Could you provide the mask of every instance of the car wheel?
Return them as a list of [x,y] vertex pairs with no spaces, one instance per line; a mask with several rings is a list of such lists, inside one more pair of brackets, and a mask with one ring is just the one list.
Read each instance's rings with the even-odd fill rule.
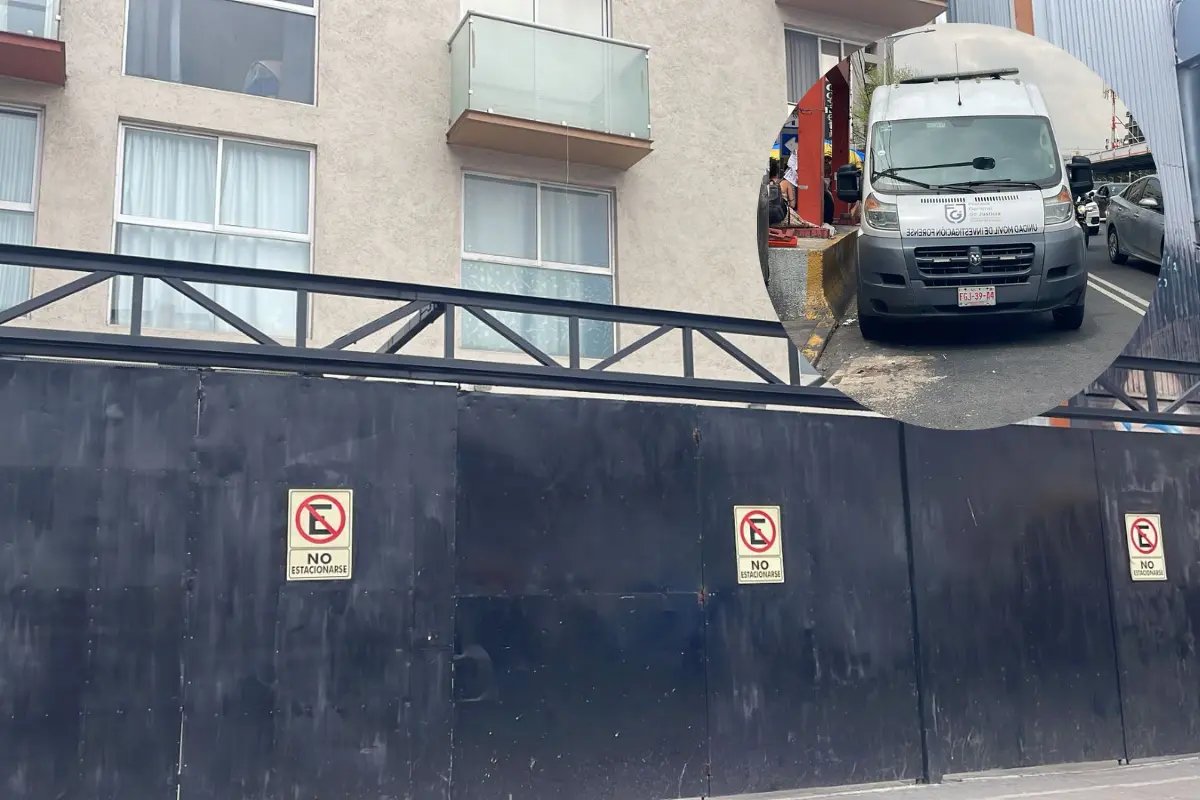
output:
[[1125,264],[1129,258],[1121,251],[1119,238],[1115,227],[1109,230],[1107,238],[1108,255],[1111,262],[1115,264]]
[[1055,327],[1064,330],[1078,330],[1081,326],[1083,322],[1085,314],[1085,306],[1083,302],[1076,305],[1057,309],[1052,312]]

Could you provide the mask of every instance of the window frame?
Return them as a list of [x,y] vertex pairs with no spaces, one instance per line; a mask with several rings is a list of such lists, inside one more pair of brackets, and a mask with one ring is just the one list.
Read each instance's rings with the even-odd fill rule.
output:
[[297,13],[314,17],[313,70],[313,100],[311,104],[299,101],[268,97],[180,82],[176,83],[127,73],[128,51],[130,0],[124,0],[121,60],[121,76],[134,78],[222,93],[314,107],[319,103],[320,26],[319,7],[321,0],[312,0],[313,5],[309,7],[281,0],[226,0],[231,2],[277,10],[289,13]]
[[1155,209],[1151,209],[1154,213],[1165,214],[1165,201],[1162,191],[1161,183],[1156,176],[1147,176],[1145,184],[1142,191],[1142,195],[1139,201],[1146,198],[1148,190],[1153,186],[1156,188],[1153,198],[1158,200],[1158,207]]
[[[471,169],[464,169],[461,174],[460,225],[460,258],[459,281],[461,286],[461,261],[504,264],[513,266],[564,271],[613,277],[613,303],[616,296],[615,278],[616,274],[615,229],[615,191],[609,188],[580,184],[570,184],[533,178],[526,178]],[[467,221],[466,204],[467,183],[471,176],[519,184],[535,186],[536,257],[532,259],[508,256],[494,256],[468,251],[465,245]],[[608,267],[597,267],[542,260],[542,188],[562,189],[605,196],[608,201],[608,242],[610,263]]]
[[[33,219],[33,245],[37,246],[40,199],[40,187],[42,174],[45,126],[45,114],[43,108],[15,103],[0,102],[0,113],[9,113],[34,117],[36,125],[36,137],[34,155],[33,183],[30,204],[25,204],[0,201],[0,211],[9,211],[17,213],[30,213]],[[17,302],[23,302],[33,297],[35,270],[31,267],[25,267],[28,276],[26,296]]]
[[[616,306],[618,297],[616,235],[616,192],[614,188],[587,184],[568,184],[560,182],[465,168],[461,170],[459,207],[460,213],[460,242],[458,268],[458,286],[463,287],[463,261],[485,264],[494,264],[605,276],[609,277],[611,288],[611,303]],[[535,234],[538,257],[534,260],[508,256],[492,256],[468,251],[465,246],[467,220],[466,205],[467,180],[472,176],[535,186]],[[542,261],[542,189],[546,187],[606,195],[608,202],[608,232],[609,264],[607,268]],[[467,347],[463,342],[463,326],[456,323],[455,347],[463,351],[486,353],[504,357],[508,352]],[[612,323],[612,351],[617,352],[619,340],[619,324]],[[585,362],[600,360],[584,358]]]
[[[862,50],[875,43],[870,42],[860,43],[855,40],[846,39],[784,22],[784,45],[783,49],[785,76],[785,93],[789,93],[786,85],[788,79],[786,66],[787,62],[787,31],[809,36],[817,40],[817,46],[818,62],[817,67],[819,78],[824,77],[826,71],[820,71],[820,61],[822,53],[822,43],[827,42],[838,42],[840,57],[838,63],[848,57],[846,50],[848,45],[853,48],[852,52]],[[799,96],[795,101],[788,101],[787,106],[789,116],[793,111],[800,100]],[[876,63],[882,63],[882,57],[875,56]],[[813,87],[808,87],[803,91],[806,92]]]
[[1145,189],[1145,182],[1149,178],[1141,178],[1129,184],[1121,194],[1129,203],[1135,205],[1141,198]]
[[[308,244],[308,265],[306,274],[314,274],[316,154],[316,146],[200,130],[177,126],[164,125],[121,119],[118,126],[116,171],[115,176],[113,218],[109,250],[118,255],[118,232],[122,224],[206,233],[304,243]],[[184,136],[217,141],[214,210],[213,224],[125,215],[121,210],[125,171],[125,149],[126,133],[130,129]],[[265,229],[256,229],[220,223],[221,170],[224,145],[226,141],[281,148],[307,152],[309,157],[308,216],[306,234]],[[109,281],[108,301],[104,312],[106,325],[120,325],[111,319],[115,303],[116,281]]]
[[33,182],[31,189],[31,201],[27,204],[0,200],[0,211],[9,211],[19,213],[29,213],[34,215],[34,227],[36,235],[38,207],[39,202],[44,132],[44,113],[42,108],[4,102],[0,102],[0,113],[22,116],[33,117],[36,125],[34,157]]
[[[579,31],[569,31],[546,25],[539,20],[542,0],[529,0],[533,5],[534,12],[533,19],[526,22],[538,27],[562,30],[567,33],[576,33],[580,35],[595,35],[605,38],[613,37],[612,0],[598,0],[602,5],[602,31],[596,35]],[[474,0],[460,0],[459,5],[460,9],[459,20],[465,19],[469,13],[484,14],[488,12],[470,8]]]

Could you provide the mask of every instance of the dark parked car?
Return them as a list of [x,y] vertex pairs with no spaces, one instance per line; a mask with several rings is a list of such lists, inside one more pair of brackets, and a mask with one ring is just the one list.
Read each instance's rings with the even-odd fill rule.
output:
[[1107,216],[1107,209],[1111,198],[1125,190],[1130,185],[1127,183],[1107,183],[1098,187],[1094,194],[1094,199],[1097,204],[1102,222]]
[[1159,179],[1155,174],[1132,182],[1125,190],[1111,198],[1105,226],[1109,258],[1113,263],[1122,264],[1132,257],[1160,266],[1162,258],[1164,235],[1164,215],[1163,200]]

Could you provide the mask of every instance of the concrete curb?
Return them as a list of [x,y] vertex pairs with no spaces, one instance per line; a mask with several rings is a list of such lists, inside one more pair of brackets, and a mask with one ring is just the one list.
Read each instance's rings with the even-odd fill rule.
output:
[[848,309],[854,290],[856,274],[855,246],[857,231],[852,231],[828,240],[801,240],[798,248],[772,248],[768,255],[770,274],[769,292],[777,314],[803,356],[812,364],[816,365],[833,332]]

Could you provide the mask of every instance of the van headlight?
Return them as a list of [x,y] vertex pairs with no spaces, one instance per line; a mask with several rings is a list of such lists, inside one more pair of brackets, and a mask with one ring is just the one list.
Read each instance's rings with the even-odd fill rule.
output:
[[873,193],[868,195],[863,205],[864,218],[869,226],[876,229],[890,231],[899,230],[897,207],[895,204],[881,202]]
[[1068,189],[1064,187],[1055,197],[1044,199],[1044,221],[1046,225],[1060,224],[1073,218],[1075,212],[1073,199]]

